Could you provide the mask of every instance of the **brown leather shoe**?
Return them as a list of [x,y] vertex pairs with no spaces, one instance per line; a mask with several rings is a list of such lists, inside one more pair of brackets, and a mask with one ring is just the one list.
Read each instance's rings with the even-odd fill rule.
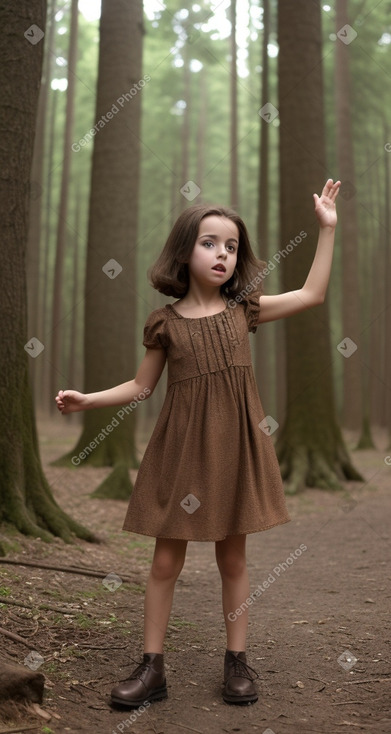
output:
[[144,653],[142,662],[125,681],[123,681],[113,688],[111,692],[111,698],[113,703],[121,704],[125,706],[134,707],[138,707],[148,702],[151,702],[167,698],[167,692],[163,658],[163,654],[148,653]]
[[[254,703],[259,699],[253,681],[254,679],[259,677],[255,670],[248,665],[246,661],[246,653],[226,650],[224,664],[224,682],[223,699],[226,703],[233,704],[249,704]],[[251,676],[252,672],[256,676]]]

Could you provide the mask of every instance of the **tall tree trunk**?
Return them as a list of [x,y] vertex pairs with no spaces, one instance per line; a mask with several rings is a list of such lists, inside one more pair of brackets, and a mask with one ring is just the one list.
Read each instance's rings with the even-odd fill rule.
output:
[[[385,150],[384,157],[385,176],[384,197],[384,230],[385,246],[384,250],[385,256],[385,280],[384,284],[385,298],[385,328],[384,332],[385,352],[385,375],[386,379],[385,402],[385,411],[386,423],[389,435],[389,441],[388,448],[391,448],[391,342],[391,207],[390,200],[391,192],[390,169],[390,153]],[[389,140],[390,129],[387,125],[386,119],[384,121],[384,140]]]
[[238,106],[237,83],[237,54],[236,31],[236,0],[231,0],[230,7],[231,32],[230,37],[231,72],[230,79],[230,106],[231,114],[230,143],[230,206],[237,210],[239,206],[238,175]]
[[32,399],[28,376],[28,359],[39,358],[43,344],[28,338],[27,327],[27,305],[25,261],[28,232],[28,197],[39,89],[41,75],[46,6],[42,0],[20,0],[17,4],[2,3],[0,7],[0,86],[2,90],[0,101],[0,124],[2,132],[2,144],[0,148],[0,194],[1,254],[2,266],[0,270],[0,333],[2,348],[0,352],[0,421],[2,428],[0,436],[0,521],[11,524],[21,532],[49,540],[54,534],[70,542],[73,534],[92,540],[92,535],[66,515],[55,502],[43,472],[40,460]]
[[[52,183],[54,152],[56,136],[55,134],[57,105],[60,92],[57,90],[52,90],[52,104],[50,108],[49,137],[46,178],[45,205],[46,215],[44,231],[43,262],[43,284],[39,314],[40,315],[39,326],[41,333],[46,335],[46,348],[50,353],[51,336],[50,321],[52,301],[52,294],[53,290],[50,275],[50,213],[52,210]],[[50,377],[50,360],[45,358],[40,366],[38,373],[39,392],[41,396],[40,407],[46,413],[50,412],[52,408],[53,396],[47,388]]]
[[[356,449],[362,449],[375,448],[371,430],[371,389],[374,383],[372,371],[370,367],[372,342],[374,328],[363,328],[361,340],[363,356],[362,363],[362,402],[363,418],[360,436]],[[363,256],[363,265],[360,280],[369,283],[362,294],[364,313],[370,315],[367,324],[374,325],[372,318],[374,311],[374,298],[376,278],[376,243],[372,241],[373,226],[368,217],[364,221],[362,227],[362,239],[365,244]],[[371,166],[373,159],[370,155],[370,149],[366,150],[366,163],[368,172],[367,181],[365,206],[369,212],[373,207],[374,172]]]
[[[375,234],[375,248],[371,256],[374,275],[373,282],[373,290],[370,323],[371,327],[371,346],[370,355],[371,389],[370,393],[371,405],[370,415],[372,424],[383,429],[387,426],[384,408],[384,386],[386,382],[385,364],[386,360],[385,353],[385,305],[386,301],[385,286],[385,244],[384,221],[384,178],[376,166],[376,173],[373,167],[370,172],[374,190],[373,197],[373,204],[371,209],[372,221],[376,221],[378,225]],[[377,149],[371,154],[371,161],[375,160],[377,153]],[[388,160],[385,156],[385,166]]]
[[[191,104],[191,78],[190,63],[191,59],[188,41],[186,41],[183,51],[183,58],[184,62],[183,73],[183,99],[185,102],[185,107],[183,111],[183,116],[181,134],[181,188],[185,186],[190,179],[190,126]],[[185,209],[189,199],[180,192],[179,195],[179,209]],[[193,193],[190,183],[190,196]],[[194,182],[198,187],[198,182]]]
[[[257,235],[259,250],[259,257],[267,262],[269,258],[269,123],[260,118],[259,163],[258,190]],[[271,388],[271,368],[270,349],[272,341],[271,336],[271,325],[265,325],[255,340],[255,361],[256,367],[255,372],[258,386],[262,400],[263,407],[268,414],[271,410],[272,403]],[[269,64],[268,47],[270,31],[270,0],[263,0],[263,30],[262,51],[261,108],[269,101]]]
[[[280,210],[282,243],[288,242],[304,230],[309,236],[286,256],[282,264],[284,290],[289,291],[301,286],[304,282],[312,262],[317,234],[312,195],[322,187],[326,176],[324,126],[320,2],[280,0],[278,19],[279,49],[280,173]],[[289,318],[285,321],[287,354],[286,376],[287,386],[287,416],[277,444],[283,478],[287,481],[287,492],[294,492],[306,486],[338,489],[340,478],[361,479],[351,463],[336,418],[332,383],[328,309],[326,303],[318,307]]]
[[[92,165],[85,291],[85,325],[84,340],[85,362],[85,391],[90,392],[104,389],[133,378],[136,370],[136,257],[139,185],[140,127],[142,89],[147,82],[141,76],[142,53],[143,13],[142,0],[126,3],[121,0],[103,0],[100,27],[100,42],[95,134]],[[74,450],[56,463],[67,463],[74,458],[73,464],[138,466],[134,441],[136,410],[127,406],[128,412],[118,415],[119,409],[110,407],[85,412],[83,432]],[[82,452],[97,438],[85,457]],[[110,481],[107,491],[110,495]]]
[[73,266],[72,289],[72,299],[69,342],[69,349],[68,368],[67,373],[70,384],[77,384],[81,376],[78,372],[77,366],[78,360],[77,360],[79,340],[79,326],[81,322],[79,305],[80,297],[80,288],[79,284],[80,278],[80,245],[79,241],[80,221],[80,196],[79,189],[77,186],[75,201],[75,219],[73,241]]
[[[40,329],[40,296],[46,285],[42,281],[42,253],[41,232],[43,180],[44,148],[48,110],[48,93],[50,85],[52,60],[53,56],[52,52],[54,36],[55,22],[53,15],[49,22],[49,32],[44,42],[44,70],[40,88],[36,128],[36,132],[31,173],[31,182],[29,216],[29,227],[26,263],[28,298],[28,328],[29,334],[34,335],[42,340],[45,333]],[[31,384],[35,397],[35,401],[41,403],[41,393],[37,389],[38,385],[37,362],[30,359],[30,372]]]
[[[355,191],[355,177],[351,107],[350,57],[351,49],[350,45],[337,38],[335,60],[336,120],[339,176],[342,182],[339,205],[339,217],[342,243],[342,316],[343,338],[349,337],[357,346],[357,350],[349,357],[343,360],[343,425],[350,429],[359,430],[363,419],[362,402],[361,349],[360,330],[360,305],[358,281],[359,266],[358,261],[358,221]],[[336,0],[336,32],[349,23],[348,10],[348,0]]]
[[199,73],[199,94],[200,104],[197,131],[197,149],[196,172],[196,181],[198,186],[203,190],[203,185],[205,161],[205,145],[207,126],[207,70],[205,65]]
[[[72,139],[77,56],[78,8],[78,0],[72,0],[68,60],[67,89],[63,157],[60,196],[60,205],[58,215],[56,253],[54,279],[52,312],[51,349],[51,359],[50,390],[53,397],[57,391],[59,376],[62,372],[61,356],[64,332],[62,327],[64,264],[67,236],[67,222],[69,183],[72,151]],[[55,411],[55,403],[52,399],[52,411]]]

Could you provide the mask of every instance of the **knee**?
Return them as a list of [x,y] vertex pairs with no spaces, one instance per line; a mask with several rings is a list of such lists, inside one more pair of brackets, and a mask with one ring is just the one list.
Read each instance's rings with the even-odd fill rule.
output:
[[225,578],[234,580],[241,577],[246,571],[246,559],[245,555],[234,552],[227,552],[216,556],[217,563],[221,576]]
[[156,580],[163,581],[176,580],[182,570],[184,563],[184,556],[167,552],[159,552],[154,555],[151,569],[151,573]]

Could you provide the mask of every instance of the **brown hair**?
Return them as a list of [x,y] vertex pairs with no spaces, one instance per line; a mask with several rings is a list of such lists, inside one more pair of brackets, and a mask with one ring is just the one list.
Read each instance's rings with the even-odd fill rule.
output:
[[[235,211],[226,207],[199,205],[194,205],[184,210],[177,219],[161,253],[154,265],[150,268],[149,275],[152,286],[160,292],[168,296],[179,298],[186,295],[189,285],[188,263],[198,235],[200,222],[207,216],[218,216],[227,218],[236,224],[239,232],[239,241],[237,263],[233,276],[221,287],[221,293],[228,298],[233,298],[245,290],[253,282],[259,284],[260,271],[265,267],[265,263],[256,258],[252,250],[247,230],[243,221]],[[255,285],[250,290],[262,291],[260,285]]]

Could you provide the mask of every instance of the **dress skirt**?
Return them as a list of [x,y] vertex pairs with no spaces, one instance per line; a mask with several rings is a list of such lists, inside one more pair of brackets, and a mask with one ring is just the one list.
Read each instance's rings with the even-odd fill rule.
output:
[[231,535],[255,533],[289,521],[279,466],[272,441],[263,422],[265,418],[254,377],[248,333],[255,330],[258,323],[259,298],[250,297],[214,315],[192,319],[181,316],[171,304],[153,311],[146,322],[143,343],[148,349],[160,348],[166,351],[168,367],[167,392],[158,420],[142,460],[123,526],[124,530],[155,537],[202,541],[219,541]]

